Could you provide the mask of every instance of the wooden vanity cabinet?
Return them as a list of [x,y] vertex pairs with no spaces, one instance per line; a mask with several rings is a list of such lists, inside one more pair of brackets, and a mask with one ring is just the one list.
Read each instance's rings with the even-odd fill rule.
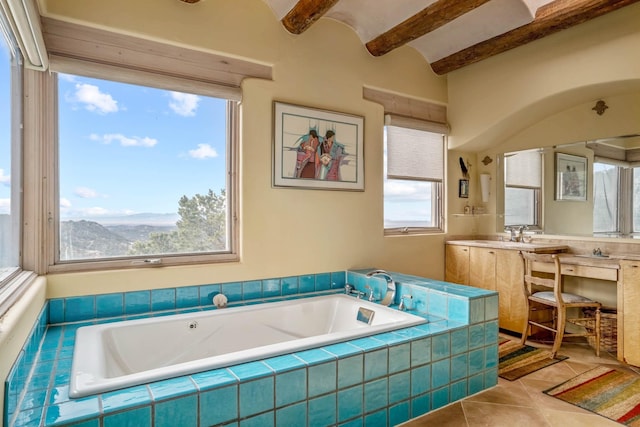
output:
[[470,270],[469,266],[470,258],[470,251],[468,246],[454,245],[445,245],[445,281],[465,285],[469,285],[469,274]]
[[445,281],[462,284],[497,291],[499,295],[499,327],[511,331],[521,334],[525,320],[525,303],[523,289],[523,265],[518,250],[512,250],[456,245],[446,245],[445,256],[446,256]]
[[498,250],[489,248],[474,247],[470,247],[469,278],[469,285],[471,286],[494,291],[496,290],[496,259]]
[[622,334],[618,333],[618,351],[622,346],[622,355],[624,362],[636,366],[640,366],[640,265],[640,261],[620,260],[621,274],[621,278],[622,296],[619,292],[618,305],[618,328],[622,327]]

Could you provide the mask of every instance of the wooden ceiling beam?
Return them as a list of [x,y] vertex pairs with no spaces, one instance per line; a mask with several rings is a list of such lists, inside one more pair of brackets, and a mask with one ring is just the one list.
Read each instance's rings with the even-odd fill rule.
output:
[[372,40],[366,43],[367,50],[374,56],[381,56],[446,24],[466,13],[488,2],[490,0],[439,0],[428,7]]
[[284,27],[292,34],[300,34],[306,30],[315,22],[319,19],[335,4],[340,0],[299,0],[296,4],[281,21]]
[[506,51],[545,37],[554,33],[571,27],[634,3],[640,0],[557,0],[538,9],[536,16],[532,22],[448,56],[432,63],[431,67],[436,74],[442,75]]

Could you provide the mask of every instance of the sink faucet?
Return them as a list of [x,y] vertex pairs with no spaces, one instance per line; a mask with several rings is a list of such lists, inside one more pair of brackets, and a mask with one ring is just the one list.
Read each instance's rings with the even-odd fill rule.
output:
[[394,303],[395,297],[395,293],[396,289],[395,282],[391,276],[386,271],[382,270],[374,270],[366,274],[367,278],[368,277],[380,276],[386,279],[387,285],[386,293],[382,300],[380,304],[388,306]]
[[513,242],[521,242],[522,240],[523,235],[523,231],[528,229],[528,226],[524,225],[519,225],[521,226],[511,226],[506,228],[510,231],[510,241]]

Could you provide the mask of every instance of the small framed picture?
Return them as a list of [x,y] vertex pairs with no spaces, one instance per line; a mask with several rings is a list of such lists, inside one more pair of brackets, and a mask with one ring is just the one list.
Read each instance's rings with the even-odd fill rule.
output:
[[587,201],[587,158],[585,157],[560,153],[556,153],[555,162],[556,200],[583,201]]
[[469,180],[467,179],[460,179],[459,182],[459,198],[468,198],[469,196]]

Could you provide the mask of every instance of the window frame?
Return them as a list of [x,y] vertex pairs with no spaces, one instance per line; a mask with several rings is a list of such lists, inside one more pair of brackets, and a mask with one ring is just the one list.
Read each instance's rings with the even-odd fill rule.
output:
[[[55,136],[51,144],[45,144],[40,149],[48,157],[54,159],[45,174],[53,178],[54,188],[42,189],[50,207],[46,220],[47,230],[44,245],[47,250],[46,272],[69,272],[169,266],[209,263],[235,262],[239,260],[238,242],[239,238],[238,203],[239,196],[238,167],[239,137],[239,102],[227,99],[227,181],[226,196],[229,225],[229,249],[222,252],[183,254],[165,254],[93,259],[67,260],[59,260],[59,241],[60,219],[58,181],[58,163],[57,72],[53,72],[48,75],[50,92],[47,97],[49,111],[44,113],[53,124]],[[183,82],[177,87],[172,84],[172,79],[162,83],[162,76],[156,76],[153,83],[160,82],[160,85],[151,84],[141,85],[170,90],[188,91],[193,94],[210,96],[211,92],[208,86],[196,81],[191,82],[190,86],[184,87],[189,82]],[[126,83],[130,82],[135,73],[130,70],[123,70],[124,79],[120,79],[112,74],[114,67],[106,67],[103,76],[98,67],[91,66],[91,77]],[[82,73],[86,68],[80,64],[78,71],[73,72],[73,62],[62,67],[67,72],[80,76],[87,75]]]
[[13,254],[16,258],[16,267],[6,267],[6,271],[0,278],[0,317],[4,314],[20,296],[24,293],[35,276],[33,273],[22,269],[23,239],[23,173],[23,143],[24,133],[23,95],[24,91],[23,78],[24,63],[18,42],[11,31],[11,25],[0,11],[1,38],[8,44],[8,48],[13,52],[9,73],[10,83],[10,110],[11,114],[10,121],[10,165],[11,186],[10,191],[11,215],[10,220],[12,232],[12,244],[17,252]]
[[[544,153],[536,149],[531,150],[524,150],[523,152],[528,151],[537,152],[540,157],[540,186],[514,185],[508,185],[507,180],[508,173],[507,171],[508,155],[512,153],[505,153],[503,157],[504,167],[503,165],[504,187],[504,209],[505,213],[504,218],[504,231],[509,232],[513,227],[526,226],[529,231],[541,231],[543,222],[543,187],[545,160]],[[534,220],[532,224],[506,224],[506,192],[508,188],[531,190],[533,191],[534,205],[531,213]]]
[[[401,118],[391,115],[386,116],[384,129],[383,127],[385,150],[387,149],[387,126],[394,126],[400,128],[407,128],[439,135],[442,135],[442,171],[443,175],[442,180],[422,179],[417,177],[401,176],[388,177],[388,165],[386,161],[383,167],[383,183],[390,179],[397,180],[404,180],[414,182],[426,182],[432,184],[432,203],[431,207],[434,226],[428,227],[415,227],[409,226],[387,227],[384,224],[385,219],[383,207],[383,226],[385,236],[417,235],[436,234],[444,233],[444,186],[443,182],[446,175],[447,154],[446,145],[447,134],[443,132],[444,126],[438,125],[415,119]],[[383,205],[385,200],[384,187],[383,189]]]

